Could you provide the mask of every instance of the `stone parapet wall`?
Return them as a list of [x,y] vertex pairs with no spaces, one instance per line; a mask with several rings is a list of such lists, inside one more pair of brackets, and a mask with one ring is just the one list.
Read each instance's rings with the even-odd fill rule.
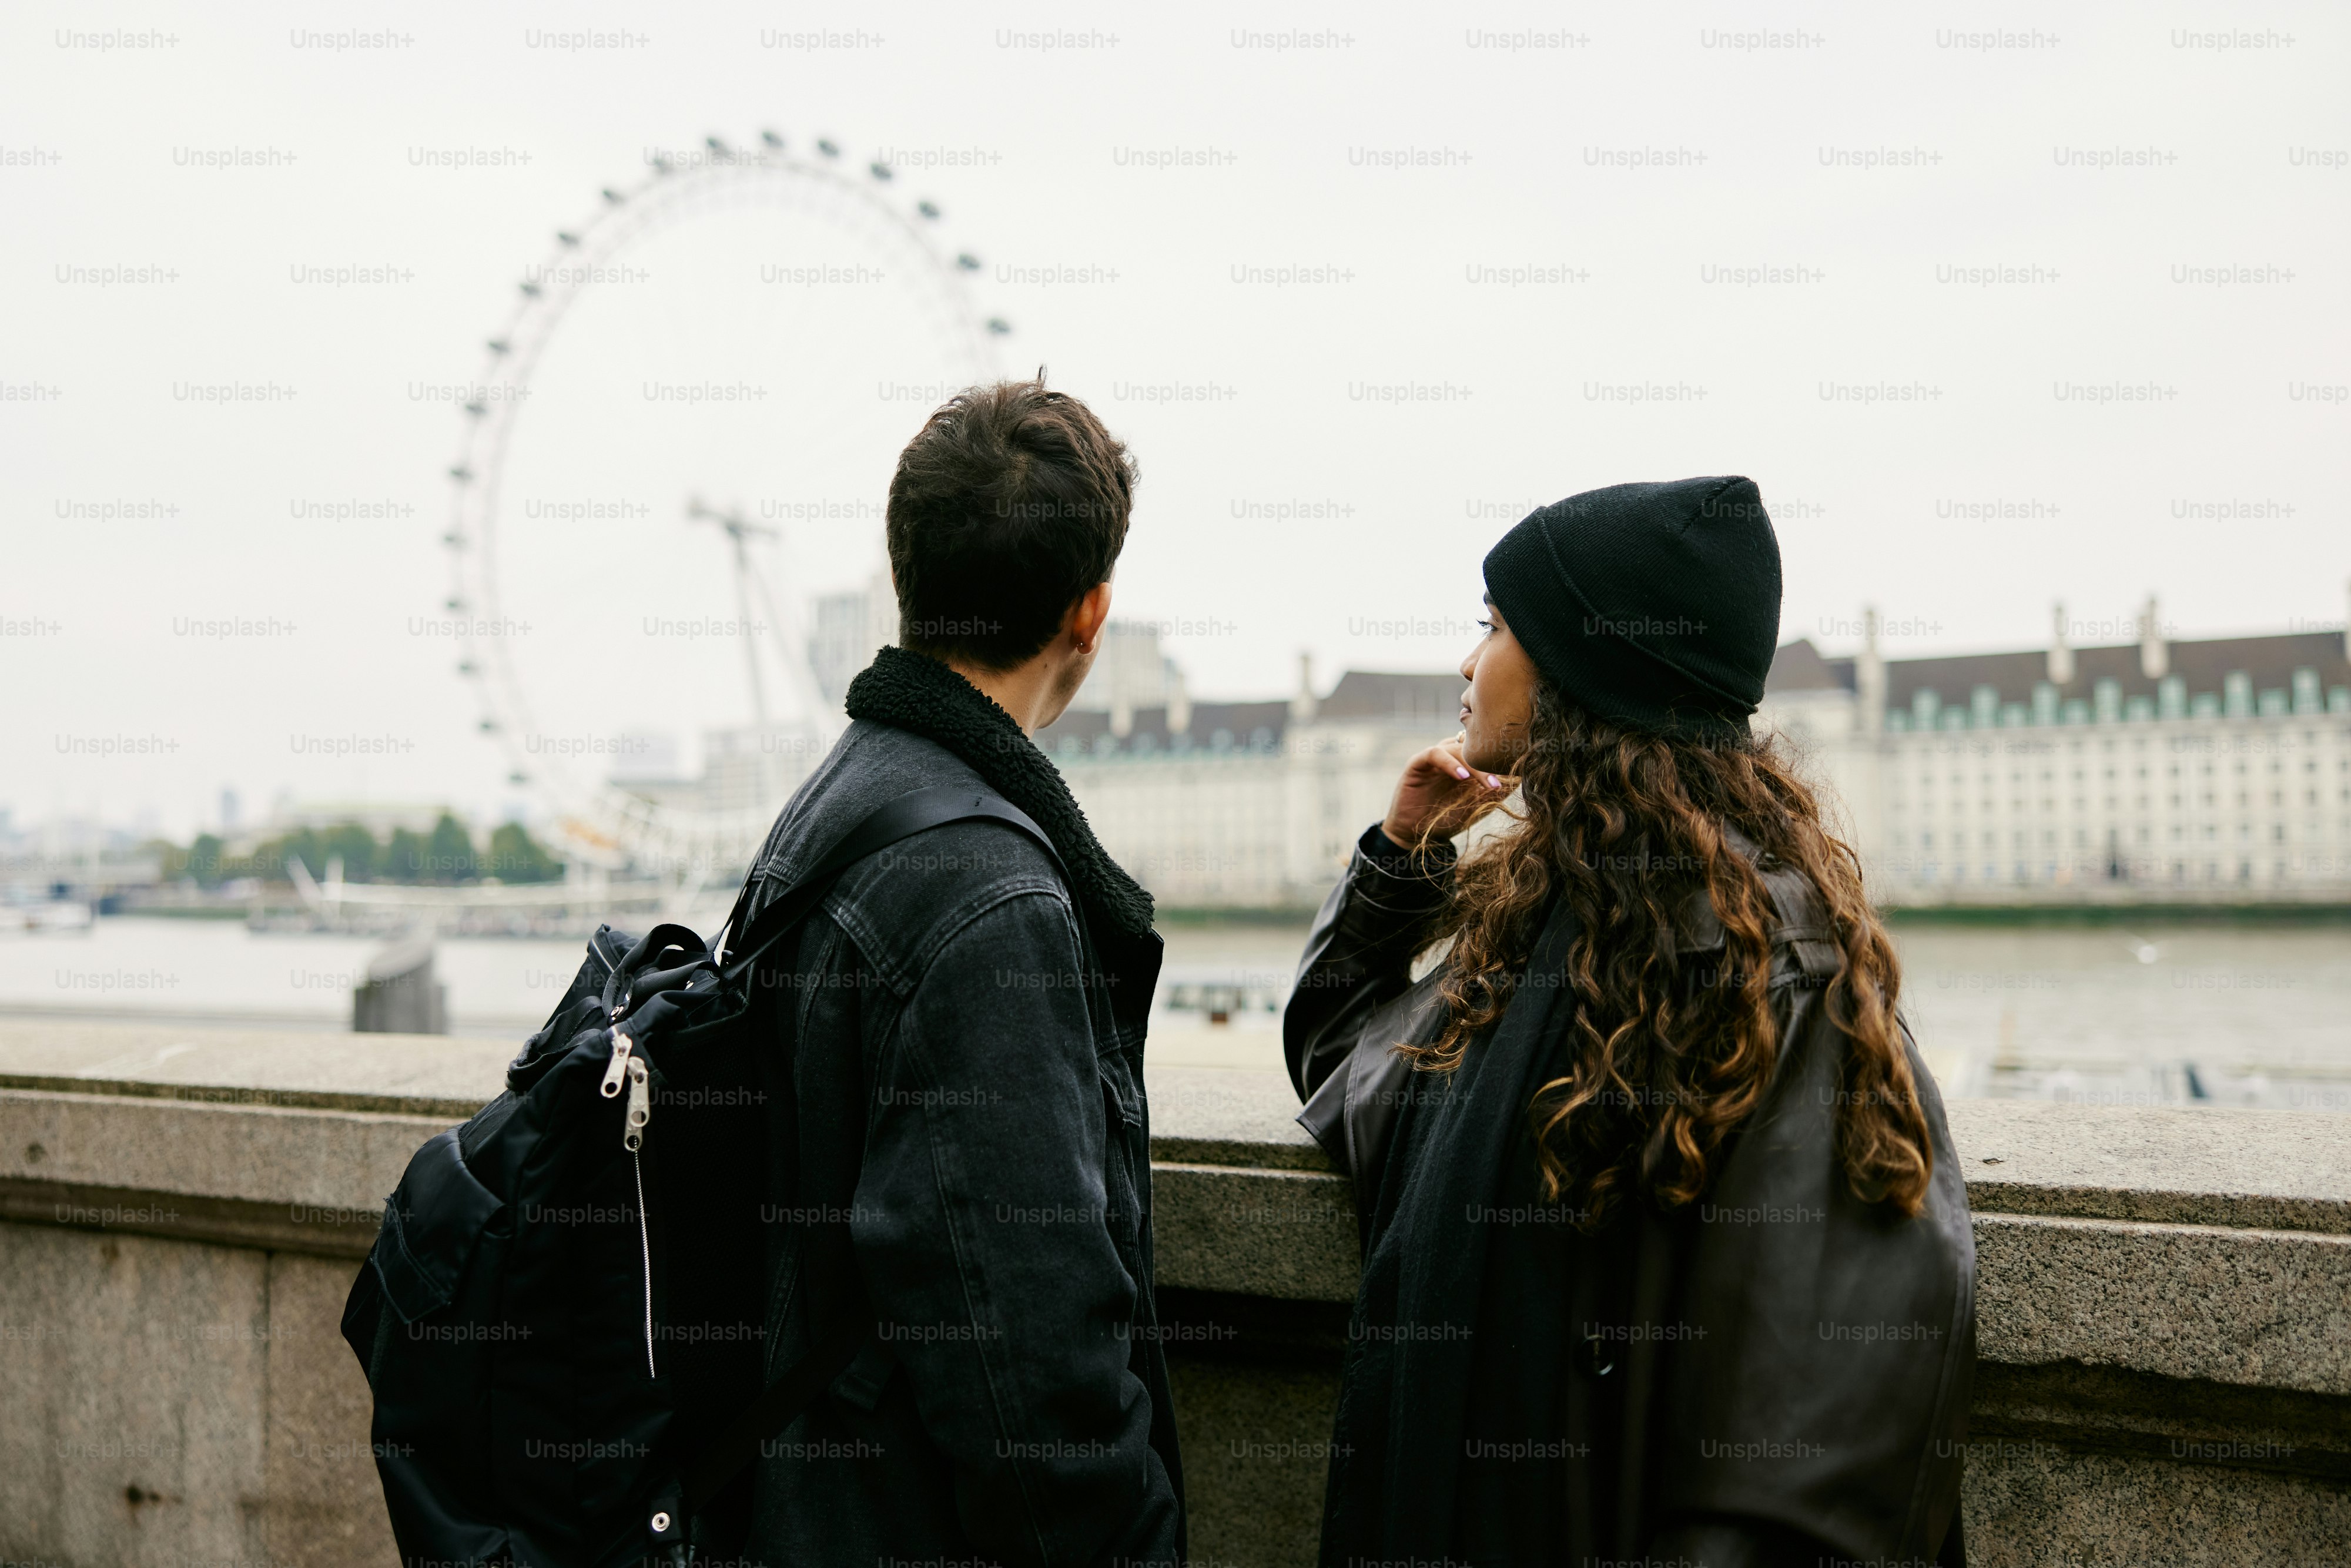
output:
[[[384,1563],[394,1560],[368,1448],[366,1388],[336,1329],[343,1296],[388,1193],[416,1145],[495,1093],[509,1047],[498,1042],[43,1023],[0,1025],[0,1561],[74,1565],[160,1563]],[[1980,1356],[1965,1502],[1971,1558],[1978,1563],[2331,1565],[2351,1560],[2351,1124],[2325,1114],[1956,1102],[1950,1114],[1977,1219]],[[1201,1556],[1240,1566],[1310,1562],[1356,1254],[1349,1190],[1293,1122],[1287,1089],[1269,1074],[1188,1070],[1152,1074],[1159,1276]]]

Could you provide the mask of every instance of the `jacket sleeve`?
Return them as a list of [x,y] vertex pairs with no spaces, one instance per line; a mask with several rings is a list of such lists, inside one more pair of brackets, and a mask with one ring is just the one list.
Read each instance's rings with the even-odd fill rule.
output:
[[1303,1103],[1346,1058],[1366,1017],[1408,988],[1410,962],[1430,919],[1441,909],[1449,891],[1456,855],[1451,844],[1439,844],[1420,857],[1394,845],[1374,823],[1360,839],[1344,876],[1327,898],[1311,927],[1283,1021],[1285,1054],[1294,1088]]
[[873,1071],[875,1103],[851,1226],[861,1272],[885,1343],[906,1371],[924,1427],[951,1467],[956,1511],[971,1545],[983,1561],[1033,1565],[1175,1563],[1180,1521],[1176,1489],[1150,1441],[1152,1401],[1129,1365],[1137,1282],[1122,1261],[1112,1227],[1136,1225],[1134,1197],[1106,1191],[1105,1142],[1113,1134],[1086,1003],[1077,932],[1068,907],[1053,894],[1016,889],[961,925],[916,979]]

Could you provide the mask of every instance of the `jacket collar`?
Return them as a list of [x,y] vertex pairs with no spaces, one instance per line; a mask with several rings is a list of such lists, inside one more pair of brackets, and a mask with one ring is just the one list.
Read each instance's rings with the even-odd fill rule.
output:
[[977,772],[987,784],[1045,829],[1076,886],[1072,889],[1092,915],[1119,930],[1138,936],[1152,931],[1153,897],[1104,852],[1057,768],[1005,710],[944,663],[894,646],[885,646],[849,687],[846,706],[851,717],[906,729],[945,747]]

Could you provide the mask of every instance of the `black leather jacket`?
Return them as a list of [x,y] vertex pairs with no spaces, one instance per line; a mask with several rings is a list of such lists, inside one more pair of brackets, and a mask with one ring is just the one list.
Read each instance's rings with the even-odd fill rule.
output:
[[[962,822],[925,831],[852,866],[805,926],[789,960],[760,978],[778,1044],[766,1103],[765,1358],[770,1378],[806,1353],[832,1312],[871,1308],[883,1337],[758,1463],[747,1557],[768,1563],[938,1563],[1173,1564],[1182,1543],[1180,1479],[1165,1369],[1153,1319],[1147,1114],[1140,1061],[1158,941],[1090,931],[1054,862],[1021,833],[994,822]],[[950,747],[891,724],[855,723],[780,818],[759,862],[762,904],[868,811],[890,797],[936,784],[995,788]],[[826,1222],[846,1215],[849,1257],[827,1256],[817,1240]],[[1057,834],[1072,830],[1034,799],[1016,801]],[[1002,746],[1027,745],[1004,718]]]
[[[1583,1236],[1541,1207],[1525,1113],[1530,1091],[1557,1073],[1512,1018],[1541,999],[1572,927],[1555,912],[1509,1012],[1449,1076],[1411,1072],[1388,1045],[1433,1039],[1443,1019],[1431,978],[1414,986],[1407,967],[1448,886],[1450,854],[1416,865],[1373,828],[1315,924],[1285,1018],[1285,1051],[1308,1127],[1354,1183],[1364,1237],[1364,1277],[1346,1364],[1323,1539],[1324,1562],[1413,1557],[1472,1563],[1679,1557],[1718,1567],[1844,1560],[1958,1562],[1957,1495],[1973,1354],[1973,1244],[1963,1186],[1931,1076],[1910,1050],[1934,1145],[1935,1173],[1922,1214],[1907,1220],[1850,1195],[1834,1152],[1844,1037],[1826,1017],[1823,989],[1840,960],[1817,897],[1801,873],[1767,861],[1761,868],[1777,910],[1771,997],[1782,1050],[1767,1101],[1740,1131],[1704,1200],[1669,1216],[1650,1210]],[[1679,922],[1678,946],[1697,958],[1724,940],[1702,896]]]

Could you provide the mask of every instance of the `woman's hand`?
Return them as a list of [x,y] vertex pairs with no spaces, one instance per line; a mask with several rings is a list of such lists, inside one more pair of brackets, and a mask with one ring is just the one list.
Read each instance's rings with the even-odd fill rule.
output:
[[1458,736],[1414,755],[1404,769],[1381,827],[1384,834],[1400,848],[1417,849],[1425,825],[1434,817],[1469,795],[1498,797],[1508,792],[1515,781],[1510,779],[1473,771],[1462,758],[1463,737]]

